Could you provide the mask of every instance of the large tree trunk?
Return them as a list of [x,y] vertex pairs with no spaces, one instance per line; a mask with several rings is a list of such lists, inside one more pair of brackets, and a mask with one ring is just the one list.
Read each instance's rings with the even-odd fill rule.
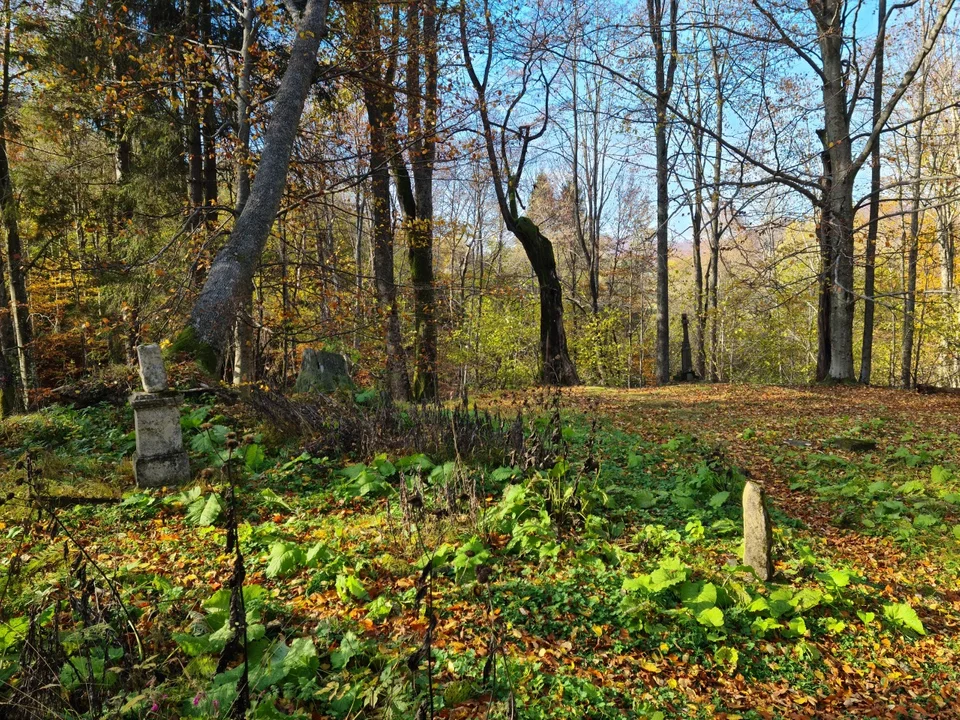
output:
[[[436,152],[436,127],[438,103],[437,77],[438,73],[437,22],[436,0],[421,0],[407,4],[407,25],[406,106],[411,174],[407,171],[398,141],[393,144],[392,161],[395,171],[397,191],[404,214],[414,300],[415,369],[412,392],[415,399],[426,401],[437,397],[437,366],[436,297],[433,262],[433,181]],[[424,64],[423,81],[421,85],[421,56]]]
[[7,417],[22,407],[19,398],[20,393],[19,376],[15,369],[19,362],[16,341],[11,321],[9,294],[7,290],[7,278],[2,250],[0,252],[0,419]]
[[364,92],[369,121],[370,145],[370,162],[373,226],[373,265],[379,310],[383,319],[386,348],[386,383],[390,396],[396,400],[407,400],[411,395],[404,354],[397,304],[397,292],[394,276],[394,252],[393,233],[391,225],[389,174],[385,120],[381,112],[383,100],[381,91],[371,83],[365,83]]
[[[868,228],[865,251],[864,286],[864,310],[859,381],[864,384],[870,384],[872,370],[872,357],[875,314],[875,276],[876,252],[879,221],[881,178],[881,148],[879,142],[875,142],[871,154],[871,183]],[[878,0],[878,29],[874,75],[873,102],[873,122],[877,123],[883,108],[882,102],[886,22],[886,0]]]
[[5,15],[2,88],[0,88],[0,212],[6,236],[6,278],[9,297],[10,322],[16,349],[20,384],[21,406],[25,411],[29,406],[29,391],[35,384],[35,370],[32,353],[32,334],[27,293],[26,272],[26,262],[19,230],[18,205],[13,184],[6,141],[7,123],[7,112],[10,106],[10,73],[12,22],[10,5],[8,0],[4,4]]
[[913,366],[917,277],[921,207],[923,148],[923,114],[925,110],[925,81],[919,87],[919,112],[921,119],[917,125],[912,159],[909,150],[905,153],[908,166],[912,163],[912,191],[907,242],[903,327],[901,353],[901,383],[904,388],[912,388],[916,379],[913,373]]
[[526,217],[520,217],[516,223],[513,231],[523,247],[538,281],[540,305],[540,352],[543,364],[541,374],[542,381],[548,385],[566,386],[579,384],[580,380],[575,367],[569,356],[563,321],[562,287],[559,278],[552,244],[539,230],[536,224]]
[[855,296],[853,291],[854,271],[854,239],[853,182],[856,173],[851,155],[850,120],[847,110],[846,76],[843,60],[843,35],[835,0],[826,0],[817,4],[823,14],[817,16],[823,71],[823,86],[822,90],[825,124],[823,140],[829,164],[828,187],[824,189],[823,216],[831,245],[830,272],[831,289],[829,322],[830,340],[830,365],[828,375],[832,381],[854,380],[853,347],[853,335]]
[[[667,120],[668,108],[673,88],[673,82],[677,61],[677,24],[678,0],[669,0],[669,16],[665,14],[664,0],[647,0],[648,17],[652,42],[655,51],[656,113],[655,136],[656,140],[657,230],[657,289],[656,377],[659,384],[667,384],[670,380],[669,306],[669,182]],[[664,47],[664,32],[666,28],[670,48]]]
[[202,291],[193,309],[188,327],[174,345],[174,350],[188,350],[209,372],[214,373],[232,334],[238,312],[248,292],[256,266],[276,216],[283,193],[290,159],[302,111],[312,83],[320,41],[326,30],[326,17],[329,0],[308,0],[298,22],[288,64],[275,99],[271,120],[266,131],[260,160],[248,200],[234,227],[230,239],[214,260]]
[[[199,69],[194,61],[185,61],[184,72],[184,90],[185,100],[184,117],[186,128],[186,141],[189,217],[189,229],[196,229],[201,225],[203,218],[204,191],[202,131],[199,86]],[[197,0],[186,0],[184,7],[184,18],[188,36],[197,42],[198,16]]]

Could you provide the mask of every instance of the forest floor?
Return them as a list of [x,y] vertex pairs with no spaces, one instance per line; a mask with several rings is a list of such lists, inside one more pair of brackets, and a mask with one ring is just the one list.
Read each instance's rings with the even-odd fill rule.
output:
[[[688,385],[642,390],[579,388],[556,397],[534,392],[504,392],[478,398],[480,408],[530,419],[525,451],[508,459],[506,447],[486,448],[484,457],[425,456],[411,421],[411,447],[372,457],[327,457],[315,443],[286,439],[237,407],[202,401],[185,409],[182,423],[194,468],[210,467],[193,488],[131,491],[132,417],[128,408],[51,409],[0,424],[0,493],[14,495],[0,511],[0,713],[35,701],[60,717],[228,717],[242,669],[229,657],[217,666],[230,639],[229,592],[233,555],[225,551],[231,477],[237,483],[239,540],[246,561],[245,602],[253,717],[347,718],[470,717],[577,718],[960,718],[960,397],[857,387],[791,388],[729,385]],[[746,476],[765,485],[775,526],[776,577],[762,584],[741,563],[740,493]],[[124,497],[121,503],[49,508],[38,518],[26,486],[44,493]],[[481,414],[465,424],[458,451],[472,433],[513,443]],[[45,637],[44,661],[24,650]],[[17,466],[27,452],[33,471]]]

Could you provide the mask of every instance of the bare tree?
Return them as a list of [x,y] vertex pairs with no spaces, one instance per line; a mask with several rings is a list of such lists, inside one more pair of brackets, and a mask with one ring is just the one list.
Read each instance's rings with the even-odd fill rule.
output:
[[[563,298],[553,246],[550,241],[530,218],[520,214],[518,196],[519,186],[531,143],[544,136],[548,124],[550,84],[555,75],[547,78],[544,59],[548,52],[543,33],[532,33],[531,41],[522,54],[519,70],[520,86],[507,108],[504,118],[495,125],[491,117],[491,101],[488,91],[496,35],[489,0],[483,0],[482,15],[485,60],[483,67],[478,74],[470,47],[466,4],[461,4],[459,18],[461,47],[467,72],[476,97],[476,107],[480,118],[481,130],[497,201],[505,226],[520,241],[538,281],[540,301],[540,351],[542,364],[541,379],[544,384],[565,386],[579,384],[579,377],[569,354],[563,320]],[[540,80],[546,95],[540,127],[535,130],[529,125],[511,126],[512,115],[526,95],[536,77]],[[508,144],[511,138],[519,144],[516,161],[512,165]]]

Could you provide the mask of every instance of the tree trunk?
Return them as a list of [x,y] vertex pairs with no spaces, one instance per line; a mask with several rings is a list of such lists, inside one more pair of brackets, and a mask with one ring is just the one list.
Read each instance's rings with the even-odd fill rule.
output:
[[214,102],[214,87],[212,35],[212,12],[209,0],[200,0],[200,40],[204,47],[205,65],[203,72],[203,80],[200,96],[203,108],[202,119],[203,163],[202,161],[204,220],[209,228],[217,223],[217,213],[215,209],[218,202],[217,160],[216,147],[217,125],[216,108]]
[[391,223],[389,175],[387,145],[388,140],[381,111],[383,104],[380,90],[372,83],[367,82],[364,88],[364,92],[369,121],[370,145],[370,165],[373,225],[373,265],[379,310],[383,319],[386,348],[386,383],[390,396],[395,400],[407,400],[411,395],[404,354],[397,302],[397,292],[394,277],[394,247]]
[[526,217],[519,217],[514,232],[524,249],[538,281],[540,305],[540,352],[543,364],[541,377],[544,384],[562,386],[577,385],[580,381],[575,367],[569,356],[563,320],[562,288],[557,271],[556,262],[552,244],[539,230],[536,224]]
[[188,327],[174,344],[174,350],[188,350],[209,372],[214,373],[232,334],[238,309],[242,306],[281,201],[298,125],[317,65],[317,53],[321,38],[325,34],[328,0],[308,0],[298,21],[289,61],[274,102],[272,117],[265,134],[261,159],[251,189],[250,196],[234,227],[230,239],[214,260],[202,291],[193,309]]
[[[415,399],[426,401],[437,397],[437,364],[436,297],[433,262],[433,179],[436,154],[436,127],[438,103],[437,81],[438,63],[436,0],[410,1],[407,10],[407,27],[406,104],[408,137],[405,144],[409,147],[411,172],[407,170],[398,138],[393,137],[392,163],[395,171],[397,191],[404,214],[414,300],[415,371],[412,392]],[[424,62],[423,84],[421,84],[421,56]]]
[[[255,18],[254,0],[243,0],[242,15],[241,65],[237,85],[237,104],[236,115],[237,129],[236,174],[236,216],[242,214],[250,193],[250,180],[249,163],[251,130],[250,111],[251,78],[253,66],[252,48],[255,32],[254,22]],[[253,318],[253,287],[252,282],[244,292],[244,298],[235,324],[234,343],[233,384],[239,384],[255,380]]]
[[7,288],[7,277],[3,255],[0,251],[0,419],[7,417],[18,410],[22,409],[22,404],[19,400],[20,390],[19,376],[15,369],[19,363],[16,341],[11,321],[9,295]]
[[[901,354],[901,385],[906,389],[913,388],[915,380],[913,366],[917,277],[921,207],[923,146],[923,119],[918,122],[914,141],[912,191],[909,227],[907,241],[906,277],[904,299],[904,309]],[[920,102],[919,113],[922,118],[925,109],[925,81],[920,86]],[[909,150],[906,154],[908,166],[911,160]]]
[[32,351],[32,334],[27,293],[26,272],[26,263],[19,230],[18,206],[13,184],[7,149],[7,113],[10,106],[10,72],[12,24],[10,2],[6,0],[4,4],[5,19],[2,67],[3,74],[0,92],[0,212],[6,236],[6,280],[9,296],[10,323],[16,350],[16,362],[19,373],[21,409],[29,409],[29,392],[36,382]]
[[[192,231],[196,229],[202,224],[204,197],[203,152],[199,83],[199,70],[194,61],[186,61],[184,69],[184,87],[185,103],[184,118],[186,127],[187,168],[188,182],[189,226]],[[185,22],[188,33],[196,42],[198,19],[197,0],[186,0],[184,6]]]
[[[872,357],[875,314],[875,286],[876,252],[879,221],[881,178],[881,148],[879,142],[875,142],[871,154],[871,189],[869,209],[868,231],[866,240],[864,278],[864,312],[859,381],[864,384],[870,384],[872,370]],[[873,122],[878,122],[883,106],[882,100],[886,23],[886,0],[878,0],[878,32],[875,49],[876,53],[874,72],[873,105]]]
[[[652,42],[655,51],[656,113],[655,135],[656,139],[657,231],[657,289],[656,375],[658,383],[667,384],[670,380],[669,304],[669,184],[667,116],[677,61],[677,22],[678,0],[669,0],[669,19],[665,17],[663,0],[647,0],[648,17]],[[665,18],[669,23],[667,28],[669,44],[669,50],[664,47],[663,35]]]
[[823,15],[816,16],[820,33],[818,40],[822,57],[823,81],[822,93],[824,109],[825,129],[822,137],[829,162],[828,187],[824,189],[823,214],[826,220],[825,228],[831,243],[830,272],[831,292],[829,314],[830,361],[828,376],[835,381],[854,380],[853,351],[853,333],[855,298],[853,291],[854,271],[854,241],[853,182],[856,173],[851,155],[850,120],[847,110],[846,76],[842,55],[844,46],[840,15],[835,0],[826,0],[819,5]]

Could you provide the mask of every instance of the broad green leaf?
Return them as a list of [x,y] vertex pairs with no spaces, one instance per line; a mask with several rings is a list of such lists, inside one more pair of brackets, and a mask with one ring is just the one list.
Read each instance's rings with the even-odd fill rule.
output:
[[185,520],[188,524],[196,526],[210,526],[216,521],[222,511],[222,506],[218,495],[214,493],[207,496],[206,499],[200,498],[191,503],[188,508]]
[[306,560],[305,552],[295,543],[285,542],[274,542],[269,549],[269,562],[265,572],[267,578],[275,578],[289,575],[302,567]]
[[263,469],[267,463],[265,454],[261,446],[257,444],[249,444],[244,451],[244,464],[248,471],[256,473]]
[[288,673],[302,672],[309,676],[315,673],[319,666],[319,660],[313,640],[305,637],[295,639],[291,644],[289,650],[283,661],[283,668]]
[[361,645],[359,640],[353,632],[347,632],[341,642],[338,650],[334,651],[331,655],[331,664],[334,669],[341,669],[345,667],[351,659],[361,653]]
[[719,509],[727,500],[730,496],[730,491],[722,491],[716,493],[709,499],[708,504],[715,509]]
[[708,627],[721,628],[724,623],[724,616],[723,611],[716,607],[709,607],[697,613],[696,618],[699,623]]
[[267,504],[282,507],[287,510],[292,512],[293,508],[280,496],[272,490],[268,488],[265,488],[260,492],[260,496]]
[[369,596],[365,588],[356,576],[351,574],[341,574],[337,576],[335,585],[338,595],[345,601],[352,597],[358,600],[368,600]]
[[907,629],[921,635],[926,635],[925,630],[915,610],[908,603],[894,603],[883,606],[884,617],[899,627]]
[[841,588],[845,587],[849,584],[851,577],[849,573],[841,570],[833,570],[816,574],[816,578],[825,584],[837,588]]

